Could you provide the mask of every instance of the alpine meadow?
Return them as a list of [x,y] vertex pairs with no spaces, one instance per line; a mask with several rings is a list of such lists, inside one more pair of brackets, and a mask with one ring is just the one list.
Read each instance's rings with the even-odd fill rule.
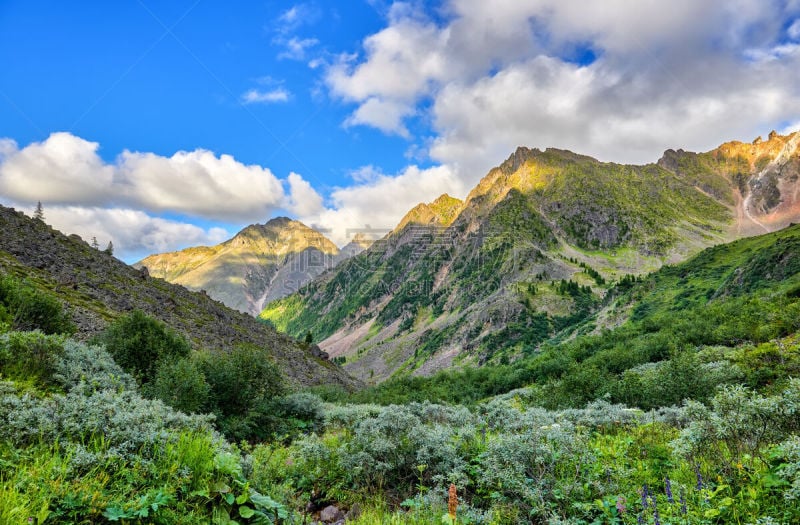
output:
[[789,525],[800,523],[800,59],[800,3],[790,0],[583,2],[575,0],[282,2],[116,2],[93,6],[10,0],[0,5],[0,316],[0,524],[402,525],[628,524]]

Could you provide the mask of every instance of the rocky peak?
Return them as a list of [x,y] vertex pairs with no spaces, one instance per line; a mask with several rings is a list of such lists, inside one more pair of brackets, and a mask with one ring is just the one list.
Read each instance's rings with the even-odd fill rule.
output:
[[447,194],[443,194],[433,201],[429,203],[420,203],[409,211],[400,222],[394,231],[399,233],[407,224],[435,225],[436,226],[448,226],[454,221],[463,205],[462,201]]

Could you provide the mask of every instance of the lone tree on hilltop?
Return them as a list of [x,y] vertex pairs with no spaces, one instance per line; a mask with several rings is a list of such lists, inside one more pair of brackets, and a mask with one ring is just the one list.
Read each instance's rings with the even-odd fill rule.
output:
[[109,242],[105,250],[103,251],[109,255],[113,255],[114,248],[113,245],[112,241],[109,241]]
[[41,201],[38,201],[34,212],[33,218],[37,220],[44,221],[44,216],[43,207]]
[[99,244],[95,235],[94,237],[93,235],[91,243],[91,247],[96,250],[99,250]]

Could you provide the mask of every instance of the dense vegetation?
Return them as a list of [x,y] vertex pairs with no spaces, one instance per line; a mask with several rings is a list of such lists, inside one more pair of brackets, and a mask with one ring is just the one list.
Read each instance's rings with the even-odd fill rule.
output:
[[[0,523],[20,523],[33,516],[46,523],[309,523],[326,504],[350,511],[349,521],[358,524],[398,523],[427,524],[448,521],[448,487],[454,483],[458,492],[457,523],[688,523],[791,524],[800,521],[800,226],[711,249],[683,264],[667,267],[643,279],[626,278],[607,296],[606,311],[627,312],[629,320],[618,327],[552,342],[510,364],[441,373],[428,378],[402,377],[354,394],[320,387],[313,392],[290,393],[265,349],[243,344],[223,352],[186,352],[186,343],[167,327],[137,311],[118,319],[90,345],[69,340],[70,325],[45,330],[32,315],[28,326],[16,324],[44,300],[56,319],[69,319],[57,298],[21,293],[26,284],[4,275],[0,345]],[[553,284],[565,294],[578,299],[586,286],[565,280]]]

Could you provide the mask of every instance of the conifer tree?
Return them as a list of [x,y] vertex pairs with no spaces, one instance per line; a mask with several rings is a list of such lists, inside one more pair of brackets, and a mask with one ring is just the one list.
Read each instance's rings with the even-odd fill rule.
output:
[[96,250],[99,250],[99,244],[95,235],[94,237],[93,235],[91,243],[91,247]]
[[43,221],[44,220],[44,216],[43,207],[41,201],[38,201],[35,209],[33,217],[34,219]]
[[112,241],[109,241],[109,242],[105,250],[103,251],[109,255],[113,255],[114,248],[113,245]]

